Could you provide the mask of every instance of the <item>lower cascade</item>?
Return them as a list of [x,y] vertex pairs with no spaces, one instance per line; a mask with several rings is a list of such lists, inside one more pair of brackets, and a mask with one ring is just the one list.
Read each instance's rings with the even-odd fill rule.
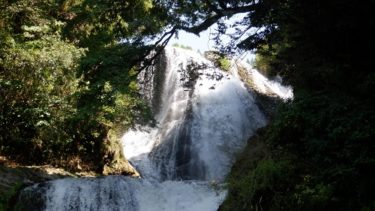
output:
[[[186,210],[197,211],[206,211],[217,210],[225,197],[226,192],[222,184],[234,161],[236,156],[256,130],[266,125],[266,117],[257,105],[254,91],[248,89],[240,79],[238,72],[238,66],[234,61],[229,71],[223,71],[214,66],[214,62],[208,60],[199,54],[188,50],[167,47],[157,61],[156,65],[147,69],[139,75],[139,81],[140,91],[151,107],[154,114],[155,125],[143,126],[139,125],[124,134],[122,141],[124,155],[141,174],[141,178],[134,178],[122,176],[110,176],[97,178],[65,179],[56,180],[31,186],[20,193],[20,198],[26,198],[31,194],[40,200],[36,201],[30,210],[96,210],[182,211]],[[283,98],[291,97],[291,90],[275,82],[271,82],[245,65],[241,66],[252,76],[258,92],[270,92]]]

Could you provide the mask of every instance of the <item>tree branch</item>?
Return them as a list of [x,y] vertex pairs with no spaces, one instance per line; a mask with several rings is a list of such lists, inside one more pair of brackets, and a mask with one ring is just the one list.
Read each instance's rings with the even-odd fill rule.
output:
[[215,12],[216,14],[220,14],[221,12],[218,8],[213,5],[210,0],[205,0],[205,2],[211,10]]
[[206,19],[201,23],[199,25],[187,27],[188,26],[177,26],[177,29],[180,29],[194,34],[199,35],[199,33],[207,29],[218,21],[220,18],[225,17],[230,17],[236,14],[241,13],[253,11],[256,7],[258,5],[255,4],[241,7],[227,8],[219,10],[220,9],[214,9],[218,11],[213,11],[217,14],[211,16]]
[[198,25],[197,26],[187,27],[181,26],[177,26],[177,28],[194,34],[199,35],[199,33],[207,29],[214,24],[221,18],[224,16],[219,15],[215,15],[208,18],[204,21]]
[[[163,35],[158,41],[154,43],[153,47],[148,50],[141,58],[134,62],[134,65],[141,63],[141,65],[139,69],[138,70],[137,75],[143,70],[148,67],[152,65],[153,65],[154,60],[159,56],[166,46],[170,40],[177,30],[177,27],[173,27],[171,30],[163,34]],[[151,57],[149,57],[152,53],[152,51],[155,51]]]

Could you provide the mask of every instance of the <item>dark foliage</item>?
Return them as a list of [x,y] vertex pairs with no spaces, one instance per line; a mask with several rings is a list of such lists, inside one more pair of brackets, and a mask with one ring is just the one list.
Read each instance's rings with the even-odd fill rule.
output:
[[[137,86],[135,82],[138,66],[150,49],[144,42],[145,37],[156,36],[164,24],[162,9],[157,10],[152,1],[77,1],[73,0],[55,1],[45,1],[27,0],[7,1],[1,1],[0,30],[0,154],[17,161],[29,164],[51,164],[60,165],[70,168],[79,168],[86,164],[91,164],[91,169],[100,171],[106,163],[115,157],[121,158],[121,153],[107,152],[113,151],[120,134],[137,121],[145,121],[149,116],[149,111],[137,93]],[[144,18],[147,13],[150,19]]]
[[260,158],[261,161],[249,166],[243,175],[238,175],[239,168],[235,167],[229,179],[230,194],[222,209],[251,210],[261,209],[269,210],[374,210],[375,205],[370,193],[375,187],[371,178],[375,176],[371,169],[375,168],[375,145],[373,141],[375,137],[374,83],[373,60],[368,52],[374,47],[374,26],[375,20],[370,8],[375,6],[373,1],[291,1],[259,1],[259,8],[250,15],[252,23],[264,29],[263,33],[250,38],[241,43],[240,47],[249,48],[257,47],[258,58],[255,64],[268,74],[280,74],[286,79],[286,83],[293,85],[295,92],[295,99],[282,106],[270,126],[262,136],[262,140],[268,144],[269,156]]

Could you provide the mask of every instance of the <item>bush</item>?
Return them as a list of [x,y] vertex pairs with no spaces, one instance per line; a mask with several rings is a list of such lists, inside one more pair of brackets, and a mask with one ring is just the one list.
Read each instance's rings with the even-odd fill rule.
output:
[[224,71],[229,71],[231,66],[231,60],[226,57],[220,57],[217,62],[218,62],[218,64],[219,68],[223,70]]
[[[375,165],[373,136],[374,137],[375,114],[366,104],[342,94],[332,93],[317,93],[313,95],[299,94],[294,101],[282,106],[271,124],[258,140],[267,144],[269,155],[261,157],[257,160],[249,159],[247,155],[243,155],[247,159],[240,159],[234,167],[228,180],[229,184],[229,197],[223,205],[223,209],[232,210],[256,210],[262,208],[266,210],[327,210],[358,209],[369,210],[374,209],[375,205],[372,200],[370,194],[375,187],[372,179],[375,175],[371,170]],[[254,153],[247,149],[243,153]]]

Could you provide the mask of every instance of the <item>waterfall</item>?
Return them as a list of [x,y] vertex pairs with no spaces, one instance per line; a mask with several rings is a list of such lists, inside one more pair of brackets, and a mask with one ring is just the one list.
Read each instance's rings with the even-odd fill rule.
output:
[[[148,75],[142,75],[140,80],[151,82],[145,86],[146,82],[141,84],[142,92],[147,97],[149,102],[161,102],[161,107],[152,109],[156,112],[155,119],[158,124],[156,128],[146,128],[142,127],[128,132],[123,137],[124,153],[126,157],[140,172],[144,178],[152,178],[158,180],[190,180],[223,181],[234,160],[234,155],[239,152],[256,129],[265,125],[265,119],[263,115],[255,104],[253,95],[249,92],[239,78],[232,74],[220,70],[210,61],[195,52],[174,48],[166,48],[165,55],[164,80],[156,80]],[[149,87],[162,87],[161,91]]]
[[[204,211],[217,210],[226,195],[226,190],[221,185],[229,171],[237,155],[256,130],[266,124],[266,118],[256,104],[256,97],[243,83],[236,72],[236,65],[232,65],[230,72],[225,72],[215,67],[214,63],[192,51],[175,48],[166,48],[155,66],[139,74],[139,85],[141,93],[153,110],[156,126],[145,126],[139,125],[125,133],[122,139],[124,155],[140,173],[142,178],[133,178],[121,176],[111,176],[98,178],[68,179],[62,179],[36,185],[26,188],[20,196],[31,194],[38,190],[44,201],[39,208],[46,210],[138,210],[143,211],[174,210],[200,210]],[[256,81],[255,86],[264,91],[271,91],[278,95],[289,97],[288,89],[259,76],[257,72],[243,65]]]

